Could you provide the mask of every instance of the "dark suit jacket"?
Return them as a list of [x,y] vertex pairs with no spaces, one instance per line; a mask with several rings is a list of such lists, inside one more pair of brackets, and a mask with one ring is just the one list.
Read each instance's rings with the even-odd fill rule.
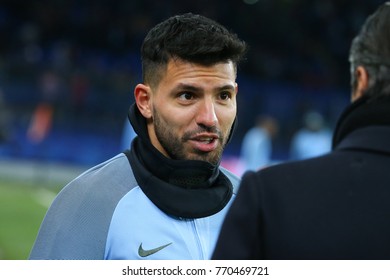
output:
[[360,127],[349,133],[338,143],[331,153],[317,158],[277,165],[255,172],[246,173],[243,178],[239,192],[225,220],[214,254],[212,259],[390,259],[390,126],[380,125]]

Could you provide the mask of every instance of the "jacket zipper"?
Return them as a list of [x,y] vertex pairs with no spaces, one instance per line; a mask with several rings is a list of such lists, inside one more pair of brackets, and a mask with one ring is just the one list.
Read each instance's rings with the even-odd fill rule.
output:
[[200,259],[202,260],[206,259],[204,257],[204,252],[202,246],[202,245],[197,228],[196,224],[195,219],[192,219],[191,224],[192,222],[193,232],[194,233],[197,245],[199,251]]

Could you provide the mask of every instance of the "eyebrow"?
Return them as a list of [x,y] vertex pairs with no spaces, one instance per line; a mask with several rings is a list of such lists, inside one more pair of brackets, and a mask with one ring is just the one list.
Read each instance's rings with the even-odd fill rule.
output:
[[[180,83],[175,88],[175,90],[186,90],[194,92],[201,92],[204,90],[200,87],[194,86],[193,85]],[[231,85],[223,85],[225,86],[217,87],[216,90],[219,91],[230,90],[234,91],[235,87]]]

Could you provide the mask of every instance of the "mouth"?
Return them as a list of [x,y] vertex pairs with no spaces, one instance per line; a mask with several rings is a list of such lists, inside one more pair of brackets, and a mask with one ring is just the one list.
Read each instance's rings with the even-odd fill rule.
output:
[[217,138],[211,137],[199,137],[201,138],[196,138],[195,141],[204,142],[202,143],[209,144]]
[[219,139],[218,135],[197,135],[197,136],[191,138],[189,141],[194,149],[203,152],[210,152],[218,148],[219,143]]

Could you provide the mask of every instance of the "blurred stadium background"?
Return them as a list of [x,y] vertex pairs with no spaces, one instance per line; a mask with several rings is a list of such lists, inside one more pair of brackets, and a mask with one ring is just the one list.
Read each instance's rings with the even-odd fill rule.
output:
[[234,31],[250,45],[248,59],[239,69],[238,127],[225,153],[224,164],[232,170],[238,156],[243,135],[253,124],[258,113],[272,115],[279,121],[280,131],[274,141],[273,160],[278,161],[288,160],[291,137],[300,126],[303,115],[309,109],[318,111],[325,117],[328,127],[332,129],[341,111],[349,101],[349,67],[347,59],[350,41],[367,15],[384,1],[370,0],[207,0],[190,1],[168,0],[89,1],[79,0],[8,1],[2,0],[0,4],[0,223],[0,259],[26,259],[43,215],[56,192],[69,180],[87,168],[105,160],[123,150],[122,138],[128,106],[133,102],[133,88],[140,80],[139,49],[143,38],[151,26],[174,14],[188,12],[199,13],[215,19]]

